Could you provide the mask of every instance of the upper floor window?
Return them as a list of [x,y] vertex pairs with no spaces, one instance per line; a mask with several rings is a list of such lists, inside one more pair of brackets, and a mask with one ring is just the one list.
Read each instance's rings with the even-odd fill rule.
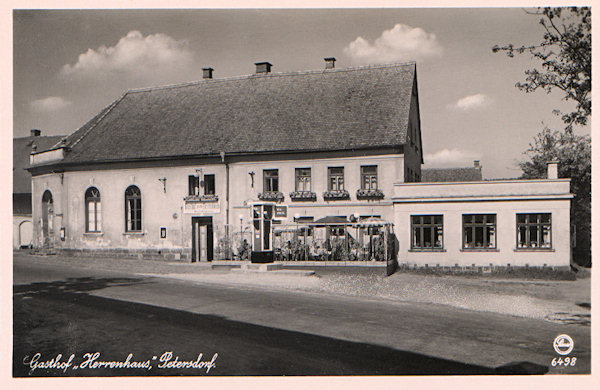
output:
[[86,190],[85,195],[86,221],[86,232],[101,232],[101,202],[100,193],[98,189],[94,187],[91,187]]
[[517,214],[517,248],[540,249],[547,249],[551,248],[551,213],[529,213],[527,214]]
[[192,196],[196,196],[200,195],[200,179],[198,176],[194,175],[189,175],[188,180],[189,178],[189,183],[188,187],[189,187],[188,195]]
[[142,219],[141,192],[137,186],[132,185],[127,188],[125,192],[125,202],[126,224],[126,232],[140,232],[142,229]]
[[215,175],[213,174],[205,174],[204,177],[204,195],[215,195]]
[[328,167],[328,191],[344,191],[344,167]]
[[414,249],[443,249],[443,215],[413,215],[411,218],[411,229],[412,233],[411,248]]
[[203,177],[203,181],[201,182],[199,177],[195,175],[189,175],[189,189],[188,194],[192,196],[197,196],[202,194],[207,195],[215,195],[215,174],[205,174]]
[[279,192],[279,180],[278,169],[271,169],[269,170],[263,170],[264,184],[264,192]]
[[377,190],[377,166],[361,166],[361,189],[366,190]]
[[463,217],[463,249],[492,249],[496,248],[496,214],[465,214]]
[[311,191],[311,168],[296,168],[295,173],[295,191],[301,191],[306,192]]

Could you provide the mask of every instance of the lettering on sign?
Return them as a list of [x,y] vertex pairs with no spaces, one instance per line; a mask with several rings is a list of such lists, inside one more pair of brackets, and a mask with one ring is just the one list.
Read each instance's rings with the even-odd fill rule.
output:
[[287,206],[283,205],[281,206],[277,205],[275,211],[275,217],[286,218],[287,218]]
[[183,211],[184,213],[189,214],[216,213],[220,213],[220,202],[218,201],[216,202],[184,202]]

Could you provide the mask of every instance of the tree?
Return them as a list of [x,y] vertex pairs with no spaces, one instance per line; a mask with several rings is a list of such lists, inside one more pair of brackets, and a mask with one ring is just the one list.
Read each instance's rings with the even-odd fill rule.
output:
[[576,196],[572,199],[570,212],[572,224],[576,227],[575,244],[573,251],[573,258],[576,263],[583,266],[591,266],[591,253],[590,249],[591,241],[591,140],[588,135],[582,136],[576,135],[571,131],[556,131],[545,127],[534,139],[525,153],[529,160],[520,162],[519,165],[523,172],[522,178],[526,179],[539,178],[545,178],[547,170],[546,163],[554,160],[559,161],[558,176],[571,178],[571,192]]
[[515,85],[520,89],[528,93],[541,89],[549,93],[555,89],[561,90],[564,95],[564,100],[573,100],[576,104],[575,110],[569,113],[563,113],[558,110],[554,110],[555,114],[560,115],[562,120],[566,125],[566,130],[571,132],[573,124],[586,125],[591,112],[591,7],[552,8],[546,7],[527,13],[541,16],[539,23],[545,28],[542,42],[538,44],[516,47],[512,44],[501,46],[496,45],[492,48],[493,52],[504,51],[511,59],[516,54],[529,53],[535,59],[541,61],[541,71],[534,68],[525,71],[526,77],[525,82],[519,82]]
[[547,173],[546,163],[553,160],[559,160],[559,177],[571,177],[571,191],[575,196],[571,203],[571,221],[576,228],[576,243],[573,253],[574,260],[578,265],[591,266],[591,141],[589,136],[579,136],[574,134],[573,125],[586,125],[591,114],[591,9],[587,7],[554,8],[546,7],[527,13],[541,16],[539,23],[544,28],[543,40],[538,44],[516,47],[512,43],[501,47],[497,45],[492,48],[493,52],[504,51],[511,59],[516,54],[528,53],[535,59],[541,61],[541,71],[534,68],[525,71],[525,82],[518,82],[515,86],[527,93],[540,89],[549,93],[556,89],[561,90],[565,100],[576,102],[575,109],[569,113],[563,113],[558,110],[552,111],[560,116],[565,125],[564,131],[555,131],[546,127],[537,135],[524,153],[530,160],[518,163],[523,172],[522,178],[545,178]]

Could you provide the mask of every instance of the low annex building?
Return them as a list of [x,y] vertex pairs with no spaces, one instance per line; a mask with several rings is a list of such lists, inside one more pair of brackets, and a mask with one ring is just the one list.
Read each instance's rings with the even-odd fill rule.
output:
[[423,162],[416,63],[408,63],[341,69],[334,68],[334,59],[328,57],[324,70],[289,73],[271,73],[271,63],[260,62],[254,75],[214,80],[212,68],[204,68],[204,80],[185,84],[127,91],[74,133],[48,150],[32,153],[34,241],[35,247],[95,253],[132,253],[142,256],[161,255],[190,261],[211,261],[219,251],[224,237],[234,229],[243,233],[252,225],[251,207],[255,202],[268,201],[278,204],[273,223],[324,221],[327,217],[339,220],[365,220],[374,218],[393,223],[397,243],[394,248],[399,262],[419,264],[516,264],[568,266],[570,254],[569,225],[569,179],[520,180],[421,183],[421,166]]

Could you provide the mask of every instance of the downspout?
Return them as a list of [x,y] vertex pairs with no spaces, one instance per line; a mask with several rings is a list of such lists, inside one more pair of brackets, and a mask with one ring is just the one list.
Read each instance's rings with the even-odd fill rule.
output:
[[225,165],[226,173],[226,195],[225,199],[226,215],[226,225],[228,229],[230,223],[229,210],[229,186],[230,188],[229,181],[230,181],[229,176],[229,165],[225,160],[225,153],[224,151],[220,152],[220,153],[222,161]]

